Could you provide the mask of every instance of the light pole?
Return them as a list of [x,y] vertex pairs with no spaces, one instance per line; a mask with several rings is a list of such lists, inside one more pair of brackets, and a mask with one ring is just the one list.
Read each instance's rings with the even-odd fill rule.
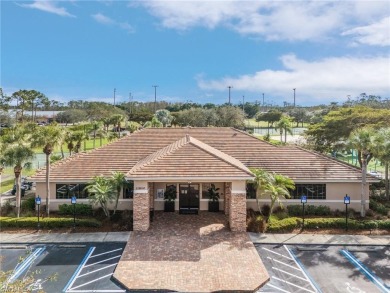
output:
[[296,88],[293,88],[294,94],[294,109],[296,105]]
[[229,91],[229,100],[228,104],[231,105],[231,88],[233,88],[233,86],[229,86],[227,87]]
[[263,112],[264,110],[264,93],[262,93],[263,101],[262,105],[263,107]]
[[38,219],[38,223],[37,226],[39,231],[40,227],[40,211],[41,199],[39,195],[38,194],[35,200],[35,203],[38,207],[37,217]]
[[116,88],[114,88],[114,97],[113,95],[114,103],[114,107],[116,103],[115,104],[116,94]]
[[243,100],[242,109],[245,114],[244,106],[244,102],[245,98],[244,95],[242,96]]
[[348,204],[350,204],[350,198],[347,193],[344,198],[344,203],[346,207],[346,231],[348,231]]
[[159,85],[155,85],[151,86],[154,87],[155,91],[155,95],[154,108],[154,114],[156,111],[156,89],[158,86]]
[[307,202],[307,197],[306,195],[302,195],[301,197],[302,209],[302,220],[303,218],[302,225],[302,230],[304,229],[305,213],[305,205]]
[[73,210],[74,218],[73,225],[73,229],[75,229],[76,223],[75,219],[76,211],[76,204],[77,200],[75,196],[72,196],[71,201],[72,206],[73,204]]

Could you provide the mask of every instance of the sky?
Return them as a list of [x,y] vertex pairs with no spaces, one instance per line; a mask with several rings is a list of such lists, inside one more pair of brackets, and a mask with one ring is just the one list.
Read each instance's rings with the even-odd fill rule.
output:
[[113,103],[114,89],[117,103],[130,101],[154,101],[155,86],[157,99],[171,102],[222,103],[228,102],[230,85],[231,103],[263,101],[267,104],[282,105],[284,101],[293,103],[295,88],[296,104],[303,106],[346,101],[349,95],[352,99],[362,93],[390,98],[390,1],[277,1],[162,1],[154,0],[132,1],[70,1],[1,1],[1,44],[0,81],[4,92],[9,95],[20,89],[35,89],[56,100],[63,102],[71,100],[104,101]]

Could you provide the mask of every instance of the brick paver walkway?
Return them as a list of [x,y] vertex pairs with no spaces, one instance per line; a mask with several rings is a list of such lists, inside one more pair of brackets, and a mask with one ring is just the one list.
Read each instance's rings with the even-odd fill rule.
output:
[[227,227],[226,217],[220,213],[214,213],[202,212],[198,215],[180,215],[176,213],[168,213],[158,212],[148,232],[133,232],[126,247],[114,274],[114,278],[131,290],[161,290],[185,292],[212,292],[216,291],[233,292],[252,292],[263,285],[269,278],[267,273],[254,246],[246,233],[233,233]]

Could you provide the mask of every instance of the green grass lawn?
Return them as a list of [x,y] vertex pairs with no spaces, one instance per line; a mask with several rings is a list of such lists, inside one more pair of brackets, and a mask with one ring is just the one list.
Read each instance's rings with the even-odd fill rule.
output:
[[5,192],[13,188],[14,182],[14,178],[10,178],[12,179],[8,179],[1,183],[0,192],[1,193]]

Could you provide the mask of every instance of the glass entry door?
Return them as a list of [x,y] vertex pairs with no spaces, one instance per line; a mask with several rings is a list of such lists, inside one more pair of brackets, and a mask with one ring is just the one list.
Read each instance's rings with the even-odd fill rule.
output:
[[199,184],[180,184],[179,187],[179,212],[182,213],[196,213],[197,215],[199,208]]

